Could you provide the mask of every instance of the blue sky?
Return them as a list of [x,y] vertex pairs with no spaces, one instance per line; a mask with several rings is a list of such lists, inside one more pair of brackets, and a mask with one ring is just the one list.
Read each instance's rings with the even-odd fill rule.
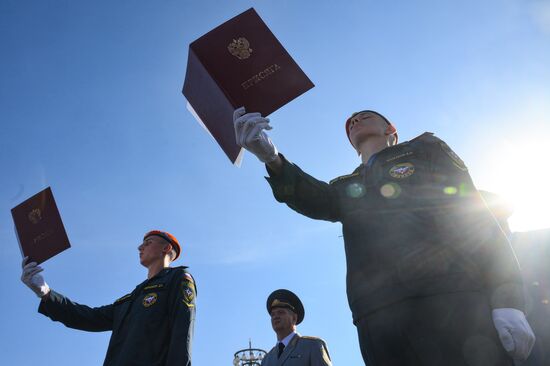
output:
[[103,361],[110,333],[87,333],[68,329],[36,313],[38,301],[20,281],[20,257],[9,209],[46,186],[52,187],[73,247],[45,263],[45,277],[50,286],[78,302],[93,305],[107,304],[129,291],[146,277],[146,270],[138,264],[137,247],[146,231],[157,228],[172,232],[183,244],[183,255],[175,264],[189,266],[198,283],[197,318],[193,351],[195,365],[230,365],[234,352],[248,345],[268,349],[276,342],[265,308],[265,298],[275,288],[289,288],[301,296],[307,314],[298,331],[326,339],[335,365],[360,365],[361,357],[345,294],[345,264],[340,225],[306,219],[275,201],[265,180],[265,169],[250,153],[245,155],[242,168],[235,168],[188,112],[181,94],[189,43],[226,20],[253,6],[317,87],[272,114],[272,139],[286,156],[314,176],[326,180],[352,171],[359,162],[344,133],[343,122],[352,111],[368,108],[380,111],[396,124],[402,141],[429,130],[445,140],[465,160],[478,187],[505,195],[517,208],[511,222],[515,231],[550,227],[547,165],[550,128],[550,0],[420,1],[212,1],[27,1],[3,0],[0,4],[0,168],[3,173],[0,188],[0,277],[2,281],[0,348],[5,364],[99,365]]

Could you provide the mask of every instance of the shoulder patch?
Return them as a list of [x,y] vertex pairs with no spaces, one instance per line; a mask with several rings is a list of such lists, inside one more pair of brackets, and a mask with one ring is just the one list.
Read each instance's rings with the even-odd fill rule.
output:
[[193,278],[189,273],[185,272],[183,275],[183,279],[193,283],[195,282]]
[[182,277],[182,281],[185,282],[192,284],[193,287],[195,292],[195,297],[197,294],[197,287],[196,282],[191,274],[187,272],[184,272]]
[[180,289],[182,298],[182,302],[189,307],[194,307],[195,300],[197,292],[195,282],[193,278],[189,273],[185,272],[181,278]]
[[194,307],[195,293],[195,288],[193,284],[189,282],[185,281],[184,280],[181,284],[181,288],[182,302],[189,307]]
[[467,168],[465,164],[462,160],[445,142],[440,140],[439,144],[441,148],[452,161],[454,165],[458,168],[463,171],[467,171]]
[[172,267],[173,278],[180,279],[186,279],[192,282],[195,282],[193,277],[187,270],[188,266],[180,266],[176,267]]

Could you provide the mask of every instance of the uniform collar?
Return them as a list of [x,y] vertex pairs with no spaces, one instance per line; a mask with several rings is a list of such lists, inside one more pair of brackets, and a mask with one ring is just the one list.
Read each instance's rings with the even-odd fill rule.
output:
[[179,268],[185,269],[189,267],[185,266],[178,266],[176,267],[168,267],[164,268],[158,273],[153,277],[148,280],[150,281],[156,279],[161,278],[165,276],[173,270]]
[[144,283],[148,283],[159,279],[162,278],[168,274],[173,268],[171,267],[167,267],[165,268],[164,268],[151,278],[147,279]]
[[389,153],[405,146],[410,142],[406,141],[401,143],[394,145],[386,147],[378,152],[373,154],[369,159],[366,164],[362,163],[359,167],[355,169],[354,173],[359,172],[364,172],[370,168],[378,157],[385,155]]
[[298,335],[298,333],[294,331],[292,332],[280,341],[277,342],[277,346],[279,343],[283,343],[286,348],[295,335]]
[[[369,159],[366,164],[362,163],[359,167],[355,169],[354,173],[359,172],[363,174],[373,165],[377,157],[384,154],[391,147],[387,147],[378,152],[373,154]],[[393,145],[396,146],[398,145]]]

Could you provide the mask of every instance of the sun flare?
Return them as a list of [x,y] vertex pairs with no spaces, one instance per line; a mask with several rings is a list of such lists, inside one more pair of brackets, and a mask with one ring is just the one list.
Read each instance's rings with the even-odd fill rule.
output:
[[491,163],[491,169],[485,172],[484,182],[483,186],[478,188],[488,190],[501,196],[502,199],[513,207],[513,215],[508,219],[512,231],[527,231],[541,229],[550,227],[550,169],[547,165],[550,158],[548,151],[549,146],[536,145],[531,142],[524,142],[519,145],[515,143],[507,143],[495,146],[489,154],[488,158]]

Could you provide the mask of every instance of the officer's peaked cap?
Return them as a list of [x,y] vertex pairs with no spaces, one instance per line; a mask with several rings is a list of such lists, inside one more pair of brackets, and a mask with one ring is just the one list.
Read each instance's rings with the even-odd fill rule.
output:
[[297,295],[290,291],[285,289],[279,289],[272,292],[269,296],[266,303],[267,310],[270,315],[272,309],[278,307],[290,309],[292,311],[297,314],[297,324],[299,324],[304,320],[305,311],[303,305]]

